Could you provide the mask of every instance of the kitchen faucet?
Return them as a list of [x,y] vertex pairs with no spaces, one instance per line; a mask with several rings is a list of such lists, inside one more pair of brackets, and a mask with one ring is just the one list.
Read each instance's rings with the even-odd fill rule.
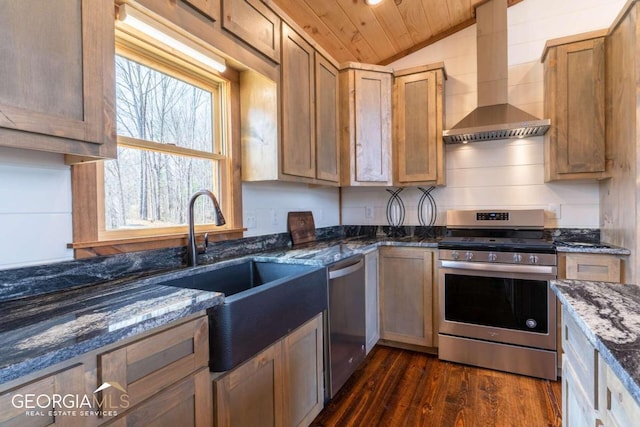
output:
[[[202,195],[206,195],[212,200],[214,207],[214,225],[221,226],[225,224],[225,220],[216,198],[213,193],[206,189],[202,189],[193,194],[189,202],[188,215],[189,225],[189,229],[187,253],[187,266],[197,266],[197,247],[195,239],[194,210],[194,205],[197,198]],[[205,252],[208,244],[208,235],[205,234],[204,252]]]

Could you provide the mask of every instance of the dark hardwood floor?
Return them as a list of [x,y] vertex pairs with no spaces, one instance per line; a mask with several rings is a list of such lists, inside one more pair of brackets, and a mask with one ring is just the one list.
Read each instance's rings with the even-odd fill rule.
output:
[[369,355],[365,362],[313,422],[312,426],[366,427],[379,426],[403,426],[458,427],[493,426],[536,427],[561,426],[561,382],[549,381],[440,361],[432,355],[380,346],[376,346]]

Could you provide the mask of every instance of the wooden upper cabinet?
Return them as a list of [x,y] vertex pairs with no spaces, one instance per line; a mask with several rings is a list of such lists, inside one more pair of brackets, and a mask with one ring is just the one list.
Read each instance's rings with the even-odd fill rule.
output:
[[338,69],[328,60],[316,52],[315,72],[316,82],[315,86],[316,106],[316,175],[317,179],[339,184],[339,145],[338,122]]
[[331,60],[317,52],[311,44],[283,22],[281,42],[282,50],[281,74],[279,84],[253,71],[242,71],[240,88],[241,104],[242,159],[243,166],[242,179],[248,181],[282,180],[334,186],[339,185],[340,163],[338,116],[338,69]]
[[287,25],[283,23],[282,30],[281,96],[282,102],[281,117],[282,129],[281,142],[282,148],[281,152],[282,174],[314,179],[316,175],[315,128],[315,71],[314,49],[309,43]]
[[387,186],[392,185],[392,157],[391,148],[392,126],[391,99],[392,93],[392,77],[391,70],[384,67],[350,63],[342,67],[340,73],[340,126],[342,174],[341,184],[345,186],[364,186],[368,185]]
[[0,145],[69,154],[94,158],[115,157],[114,58],[114,6],[111,0],[70,0],[62,2],[44,2],[36,0],[0,2],[0,39],[4,40],[0,67]]
[[280,29],[281,21],[279,17],[260,0],[222,0],[223,14],[222,27],[232,33],[257,50],[275,62],[280,63]]
[[544,66],[545,117],[551,118],[551,127],[545,137],[545,181],[593,178],[598,179],[607,178],[605,140],[605,30],[553,40],[547,42],[542,58]]
[[442,130],[444,114],[443,107],[443,89],[445,76],[443,63],[421,67],[395,72],[394,91],[394,178],[396,185],[444,185],[445,181],[444,160],[444,146],[442,136]]
[[200,12],[214,21],[218,21],[220,14],[220,0],[181,0],[185,3],[191,6]]

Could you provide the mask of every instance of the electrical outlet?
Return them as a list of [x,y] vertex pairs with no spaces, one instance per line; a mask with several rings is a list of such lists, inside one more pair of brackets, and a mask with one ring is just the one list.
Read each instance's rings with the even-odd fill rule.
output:
[[370,206],[366,206],[368,207],[365,207],[365,218],[368,219],[373,219],[374,217],[374,208]]
[[251,213],[253,214],[248,214],[245,219],[245,224],[244,224],[246,228],[256,228],[257,224],[257,220],[255,214]]

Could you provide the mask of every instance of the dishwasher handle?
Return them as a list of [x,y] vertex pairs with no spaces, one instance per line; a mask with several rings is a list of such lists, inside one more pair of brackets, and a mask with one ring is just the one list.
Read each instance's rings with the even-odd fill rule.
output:
[[357,262],[342,268],[335,270],[329,269],[329,279],[334,279],[342,277],[353,273],[359,270],[363,267],[364,263],[364,259],[360,258]]

